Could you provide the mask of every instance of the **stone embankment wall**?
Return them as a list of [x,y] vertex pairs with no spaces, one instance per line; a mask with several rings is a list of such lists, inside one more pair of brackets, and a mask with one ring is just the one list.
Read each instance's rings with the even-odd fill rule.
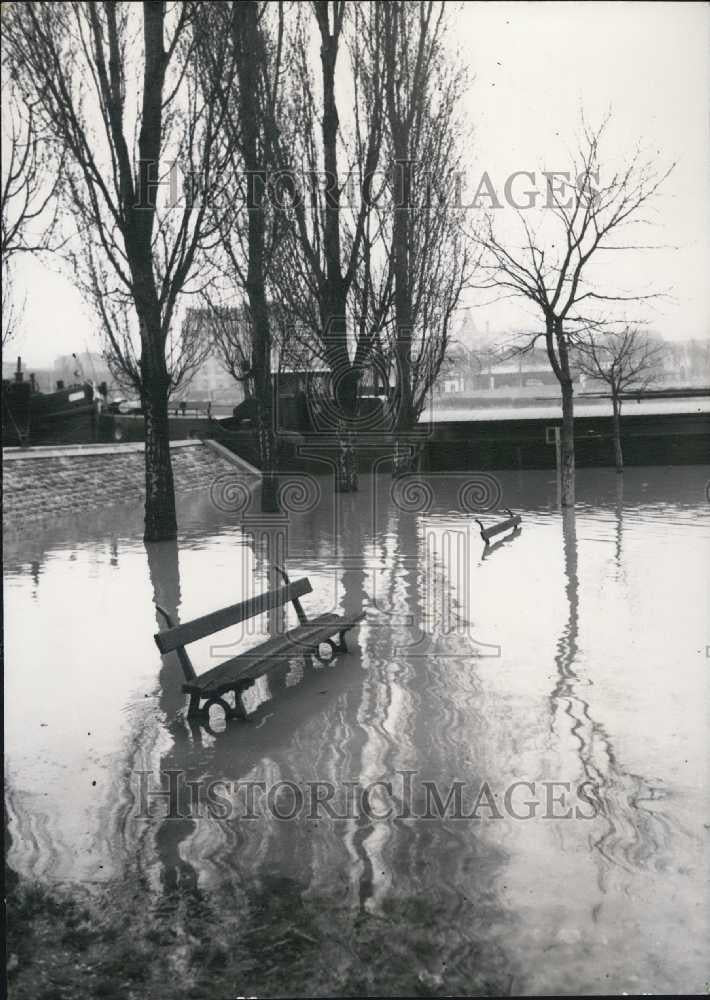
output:
[[[59,447],[26,449],[5,449],[3,453],[3,522],[14,527],[53,517],[106,507],[116,503],[140,500],[144,497],[144,445],[132,443],[120,445]],[[225,473],[242,471],[248,475],[256,471],[213,443],[192,440],[171,443],[176,494],[207,489],[216,477]]]

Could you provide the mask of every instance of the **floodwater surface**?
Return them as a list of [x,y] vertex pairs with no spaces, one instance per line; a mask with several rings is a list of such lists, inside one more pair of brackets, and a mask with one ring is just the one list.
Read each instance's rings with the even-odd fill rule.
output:
[[[363,478],[359,494],[333,496],[325,479],[292,483],[285,515],[265,518],[228,484],[180,501],[180,542],[143,546],[139,504],[63,521],[5,540],[5,723],[9,864],[21,879],[99,894],[133,910],[139,931],[158,928],[151,956],[169,952],[173,980],[140,988],[141,996],[210,996],[228,974],[234,993],[382,995],[508,993],[702,992],[710,976],[707,959],[708,732],[710,509],[708,468],[579,471],[576,512],[559,512],[554,474],[533,472],[415,477],[393,486],[390,477]],[[302,600],[307,612],[367,613],[349,640],[350,652],[329,664],[295,658],[261,679],[247,695],[248,721],[226,724],[216,708],[209,729],[187,725],[179,662],[155,649],[156,602],[184,621],[274,586],[273,560],[285,561],[292,577],[309,576],[314,591]],[[198,673],[294,621],[291,609],[190,646]],[[522,513],[521,533],[484,552],[475,517],[488,526],[501,516],[493,507]],[[224,950],[221,965],[194,948],[204,926]],[[173,802],[152,793],[169,788],[178,789]]]

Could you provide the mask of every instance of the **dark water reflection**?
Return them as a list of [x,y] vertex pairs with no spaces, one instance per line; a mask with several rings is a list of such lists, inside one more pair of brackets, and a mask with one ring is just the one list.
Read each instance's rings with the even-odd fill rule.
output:
[[[8,536],[5,543],[7,783],[13,869],[40,880],[131,887],[153,924],[166,930],[178,972],[196,920],[214,920],[213,934],[245,953],[242,991],[401,993],[691,991],[704,987],[707,916],[702,875],[707,812],[707,569],[710,539],[706,468],[580,472],[577,514],[557,511],[554,476],[532,472],[500,474],[504,503],[524,515],[521,535],[484,554],[471,516],[461,512],[457,477],[431,477],[431,499],[393,502],[387,477],[364,481],[360,494],[332,497],[323,486],[319,504],[303,514],[248,522],[215,509],[206,495],[182,501],[180,544],[138,545],[140,510],[128,507],[79,522],[64,521],[30,539]],[[308,611],[368,611],[348,657],[327,666],[295,660],[260,680],[250,695],[250,721],[213,734],[186,725],[179,663],[154,651],[155,601],[185,620],[274,583],[270,563],[284,554],[292,574],[311,577]],[[332,783],[340,807],[348,788],[372,787],[371,810],[333,819],[325,810],[284,821],[269,812],[244,820],[241,798],[231,816],[208,816],[204,790],[209,782]],[[141,818],[138,771],[174,771],[193,784],[200,809],[167,819],[165,802],[154,800],[151,819]],[[425,818],[426,782],[435,782],[443,799],[458,780],[468,809],[485,783],[494,801],[477,819]],[[195,643],[191,650],[199,670],[283,626],[275,613],[250,631]],[[545,818],[548,781],[593,788],[594,817]],[[515,782],[529,783],[515,794],[514,809],[523,817],[526,797],[540,802],[531,818],[514,818],[505,807],[505,791]],[[405,789],[411,787],[411,815],[377,818]]]

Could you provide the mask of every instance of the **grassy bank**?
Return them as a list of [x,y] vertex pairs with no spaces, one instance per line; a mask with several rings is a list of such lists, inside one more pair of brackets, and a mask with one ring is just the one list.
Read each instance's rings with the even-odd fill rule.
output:
[[[77,889],[49,889],[20,881],[11,886],[7,901],[8,932],[7,941],[9,997],[13,1000],[188,1000],[219,1000],[240,995],[278,996],[497,995],[509,993],[511,978],[501,959],[471,940],[452,965],[450,943],[434,930],[437,916],[428,900],[394,900],[377,916],[338,908],[334,900],[315,898],[304,899],[292,881],[275,878],[237,899],[232,888],[208,900],[198,889],[175,891],[154,899],[143,887],[117,887],[93,893]],[[500,966],[494,975],[483,974],[484,957],[489,970],[493,961]]]

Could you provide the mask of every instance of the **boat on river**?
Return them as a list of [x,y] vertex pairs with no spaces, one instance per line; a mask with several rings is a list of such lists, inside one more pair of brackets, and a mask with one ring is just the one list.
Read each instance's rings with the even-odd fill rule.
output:
[[18,357],[13,380],[3,380],[2,393],[2,436],[3,446],[24,446],[40,444],[91,441],[95,439],[99,415],[106,404],[105,383],[98,387],[92,381],[87,379],[67,385],[58,380],[55,391],[44,393],[39,390],[33,375],[26,379],[22,367],[22,359]]

